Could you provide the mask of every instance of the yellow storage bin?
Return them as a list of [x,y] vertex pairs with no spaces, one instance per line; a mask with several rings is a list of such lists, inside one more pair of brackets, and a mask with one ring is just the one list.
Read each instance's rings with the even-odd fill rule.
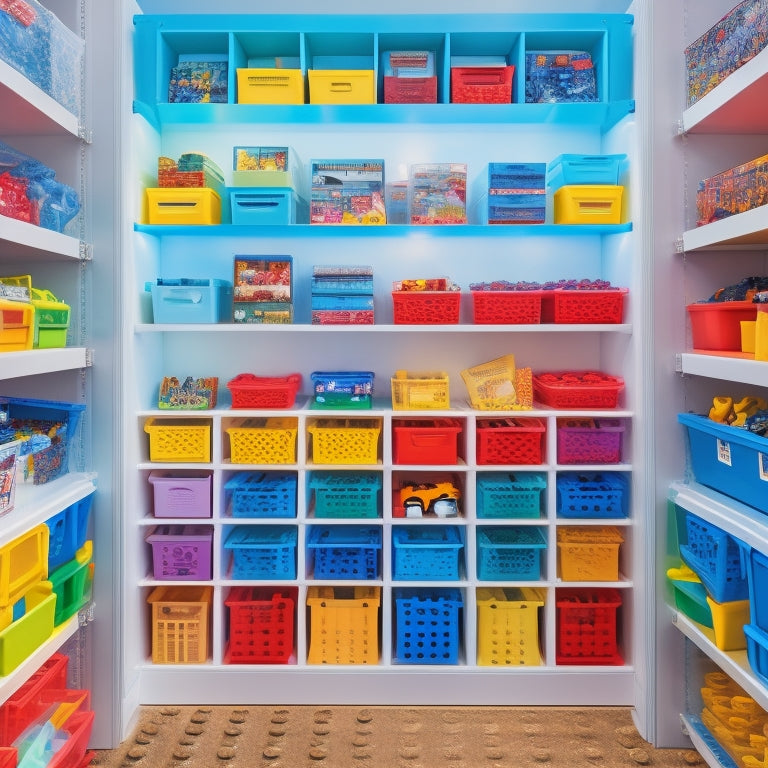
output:
[[149,436],[149,453],[150,461],[157,462],[206,463],[211,460],[211,421],[197,419],[162,419],[148,418],[143,428]]
[[310,437],[310,448],[311,460],[316,464],[378,464],[378,448],[381,429],[381,419],[319,419],[307,427]]
[[617,581],[619,577],[619,549],[624,540],[618,529],[614,527],[560,527],[557,532],[558,572],[560,578],[564,581]]
[[741,352],[755,354],[756,338],[756,321],[744,320],[740,320],[741,344]]
[[374,70],[311,70],[308,73],[310,104],[371,104],[376,103],[376,96]]
[[718,603],[707,594],[706,599],[712,613],[712,619],[716,646],[723,651],[730,651],[745,650],[747,646],[745,633],[742,627],[750,622],[750,603],[748,599]]
[[237,68],[237,104],[304,104],[304,78],[300,69],[256,68]]
[[392,406],[394,410],[421,410],[450,409],[449,382],[448,374],[444,372],[432,372],[414,373],[399,369],[391,379]]
[[50,535],[49,527],[42,522],[11,541],[0,548],[0,607],[12,606],[36,583],[48,577],[48,555]]
[[230,440],[230,459],[233,464],[289,464],[296,462],[296,444],[299,419],[290,417],[265,417],[239,420],[226,430]]
[[379,660],[379,612],[381,596],[381,587],[356,586],[352,587],[313,586],[308,589],[307,600],[310,616],[309,648],[307,660],[309,664],[377,664]]
[[0,632],[0,676],[7,676],[45,642],[53,634],[55,607],[57,599],[50,582],[42,581],[31,587],[24,595],[24,614],[9,625]]
[[620,185],[600,185],[586,184],[584,185],[565,185],[559,188],[554,194],[554,224],[621,224],[622,200],[624,187]]
[[525,587],[521,588],[477,588],[477,640],[478,644],[477,663],[481,666],[536,666],[541,664],[541,654],[539,640],[539,610],[544,604],[544,591],[534,588]]
[[159,188],[147,188],[147,219],[149,225],[209,225],[221,223],[221,198],[214,189],[205,187],[190,188],[157,187]]
[[0,298],[0,352],[32,350],[34,339],[35,308],[31,303]]
[[20,291],[25,300],[32,304],[35,310],[33,329],[33,348],[58,348],[66,346],[67,335],[70,319],[70,306],[60,301],[48,290],[33,288],[31,275],[1,277],[0,282],[5,286],[10,286],[12,290]]
[[164,586],[155,588],[147,598],[152,614],[152,662],[158,664],[195,664],[204,663],[208,656],[210,617],[213,588],[209,586]]

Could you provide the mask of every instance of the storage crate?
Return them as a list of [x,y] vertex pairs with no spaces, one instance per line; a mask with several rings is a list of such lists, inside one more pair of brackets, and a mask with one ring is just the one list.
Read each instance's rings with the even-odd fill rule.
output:
[[54,617],[54,625],[58,626],[75,614],[90,601],[92,593],[93,577],[93,542],[89,539],[75,554],[71,560],[50,573],[48,579],[56,596],[56,601]]
[[309,69],[307,73],[309,84],[309,103],[314,104],[376,104],[376,86],[373,70],[335,69]]
[[437,76],[419,77],[409,77],[383,76],[384,92],[384,103],[406,104],[437,103],[437,90],[438,80]]
[[768,632],[768,555],[753,548],[743,548],[742,555],[746,562],[749,598],[750,602],[750,617],[751,623],[760,629]]
[[14,506],[16,488],[17,464],[21,441],[13,440],[0,445],[0,516],[13,510]]
[[18,762],[18,753],[16,747],[0,747],[0,768],[17,768]]
[[493,472],[491,473],[478,473],[476,481],[476,507],[477,517],[481,519],[525,519],[540,518],[543,510],[543,495],[547,485],[544,474],[526,472],[514,473]]
[[561,154],[552,160],[547,167],[547,186],[552,192],[563,186],[578,185],[619,185],[627,162],[627,156],[623,154],[590,155],[576,154]]
[[239,586],[231,589],[223,603],[228,609],[228,639],[224,662],[230,664],[287,664],[294,652],[297,593],[296,588],[277,589],[270,587]]
[[71,504],[61,511],[45,521],[49,531],[48,556],[48,571],[50,572],[74,558],[76,552],[85,544],[95,490],[86,496]]
[[241,187],[230,192],[231,219],[233,225],[256,226],[282,226],[305,222],[308,214],[306,204],[290,188],[272,188],[262,187],[249,189]]
[[544,292],[540,290],[471,290],[474,324],[539,324],[541,320],[541,305]]
[[628,477],[620,473],[580,472],[559,472],[556,480],[557,516],[563,518],[628,518],[630,489]]
[[557,461],[561,464],[617,464],[622,462],[622,448],[624,424],[620,419],[557,419]]
[[31,303],[0,299],[0,352],[8,352],[29,350],[33,348],[34,340],[35,309]]
[[686,428],[692,469],[696,481],[768,514],[768,439],[744,429],[714,422],[706,416],[687,414],[678,414],[678,421]]
[[298,534],[295,526],[261,525],[238,525],[231,529],[224,542],[224,548],[232,553],[232,571],[231,578],[237,580],[278,579],[296,579],[296,550]]
[[515,66],[509,65],[485,67],[476,66],[464,67],[451,67],[451,103],[478,103],[482,104],[499,103],[512,103],[512,84]]
[[158,580],[190,580],[195,581],[212,579],[212,544],[213,530],[211,526],[197,525],[161,525],[153,528],[145,539],[152,549],[153,577]]
[[381,419],[318,419],[306,427],[310,437],[310,451],[312,462],[316,464],[377,464],[379,459],[379,441],[381,430]]
[[233,518],[296,518],[297,475],[293,473],[275,472],[252,472],[250,473],[238,473],[229,479],[224,486],[225,493],[230,499],[230,513]]
[[415,464],[436,465],[457,464],[459,459],[459,437],[463,429],[463,422],[458,419],[444,418],[446,419],[395,419],[392,426],[393,436],[393,458],[395,464],[411,465]]
[[463,597],[459,589],[396,588],[393,595],[394,603],[394,623],[395,635],[394,662],[402,664],[458,664],[462,639]]
[[719,603],[707,595],[706,600],[711,611],[716,648],[726,652],[745,650],[747,646],[744,625],[749,623],[750,615],[750,605],[749,600],[738,600]]
[[311,315],[311,325],[374,325],[374,310],[312,310]]
[[625,386],[622,378],[595,371],[543,372],[533,376],[533,384],[534,398],[543,405],[558,409],[603,408],[616,408],[618,404],[618,396]]
[[745,624],[743,628],[747,644],[747,650],[748,660],[752,671],[763,685],[768,686],[768,633],[752,624]]
[[152,650],[151,657],[154,664],[200,664],[206,662],[208,655],[210,614],[213,591],[211,586],[159,586],[152,590],[147,599],[151,609],[152,630],[151,645]]
[[706,590],[698,575],[683,563],[680,567],[667,569],[667,577],[673,588],[675,605],[678,610],[694,621],[708,628],[713,628],[713,617],[711,608],[707,600]]
[[[58,300],[51,291],[33,287],[31,274],[30,275],[6,276],[0,278],[0,284],[20,293],[13,295],[14,300],[17,295],[32,305],[34,309],[33,338],[33,348],[60,348],[66,346],[67,336],[71,311],[69,305]],[[9,341],[11,336],[10,331],[2,335]],[[5,301],[0,301],[0,308],[6,307]],[[14,301],[15,307],[21,307],[20,301]],[[25,346],[27,341],[25,336]]]
[[32,481],[34,485],[41,485],[67,474],[70,469],[70,449],[74,442],[85,405],[75,403],[19,398],[7,398],[2,401],[7,402],[10,419],[10,426],[20,438],[42,434],[50,438],[51,442],[48,447],[22,458],[22,472],[16,477],[28,481]]
[[394,579],[407,581],[422,580],[435,581],[458,580],[462,561],[463,537],[456,526],[401,526],[394,527],[392,532],[393,546],[392,568]]
[[624,313],[624,298],[628,292],[627,288],[595,289],[559,289],[545,290],[542,300],[542,323],[581,324],[618,324],[622,322]]
[[372,407],[372,400],[374,385],[374,373],[369,371],[316,371],[311,374],[314,395],[312,407],[326,409],[368,409]]
[[537,418],[509,418],[497,419],[478,419],[476,423],[476,445],[477,463],[482,465],[501,464],[534,465],[544,463],[546,422]]
[[335,587],[331,586],[310,586],[307,591],[307,604],[310,615],[309,646],[307,664],[377,664],[379,660],[380,634],[380,612],[381,588],[376,586]]
[[612,224],[620,224],[622,220],[622,202],[624,187],[620,185],[602,185],[583,184],[562,186],[553,193],[554,224],[595,224],[599,225]]
[[478,588],[476,593],[477,611],[477,662],[479,666],[541,666],[541,654],[539,640],[539,613],[544,604],[544,590],[528,587],[498,588]]
[[237,104],[304,104],[304,78],[301,69],[277,68],[236,68],[237,86]]
[[393,323],[398,324],[459,324],[461,293],[457,291],[392,291],[393,305]]
[[301,385],[302,379],[301,374],[297,373],[274,377],[258,376],[247,373],[241,373],[226,384],[232,396],[232,408],[239,409],[284,409],[291,408],[295,402],[296,395]]
[[712,598],[720,603],[749,599],[748,568],[742,546],[739,541],[718,527],[689,512],[684,512],[684,530],[678,530],[679,548],[682,559],[700,578]]
[[233,464],[289,464],[296,462],[296,445],[298,425],[298,419],[290,417],[286,418],[268,417],[241,420],[226,430],[230,440],[230,459]]
[[221,198],[213,188],[175,188],[157,187],[146,189],[147,203],[147,224],[152,225],[212,225],[221,223]]
[[87,755],[87,749],[91,736],[95,715],[93,710],[87,711],[77,711],[68,717],[59,733],[66,734],[65,740],[48,764],[48,768],[70,768],[70,766],[79,766],[80,768],[92,762],[92,758]]
[[686,308],[689,316],[692,336],[692,346],[694,350],[715,351],[740,351],[742,346],[741,339],[741,322],[755,321],[757,316],[757,305],[751,301],[722,301],[720,302],[704,302],[688,304]]
[[210,473],[182,475],[180,471],[168,470],[156,470],[149,473],[148,482],[153,486],[153,515],[157,518],[210,518],[212,514],[212,504],[211,499],[212,477]]
[[319,518],[376,518],[380,516],[380,493],[382,486],[381,474],[376,472],[329,472],[323,473],[315,472],[310,475],[309,486],[314,495],[314,517]]
[[0,548],[0,608],[12,606],[35,584],[47,578],[48,570],[49,528],[45,523],[41,523],[24,532]]
[[562,581],[617,581],[619,577],[619,558],[621,545],[625,540],[616,527],[560,527],[557,531],[558,575]]
[[0,630],[0,676],[7,676],[34,653],[53,634],[56,597],[49,582],[43,581],[34,584],[23,594],[24,602],[24,614]]
[[557,628],[556,651],[556,663],[566,665],[620,665],[624,663],[620,652],[619,639],[619,616],[622,603],[621,593],[615,589],[584,589],[571,588],[556,590]]
[[382,542],[382,529],[375,526],[311,526],[307,541],[308,559],[312,568],[314,579],[371,580],[379,578],[381,569],[380,558]]
[[449,376],[444,372],[424,372],[416,373],[399,369],[391,379],[391,388],[392,406],[394,410],[419,410],[450,409]]
[[540,528],[529,526],[514,526],[510,527],[479,527],[476,534],[477,554],[477,575],[479,581],[535,581],[540,579],[541,573],[542,558],[545,553],[547,542]]
[[232,180],[235,187],[252,187],[289,188],[297,190],[302,180],[302,162],[290,146],[255,146],[237,146],[233,148]]
[[211,421],[197,419],[156,419],[152,417],[145,422],[144,430],[149,436],[149,457],[151,462],[210,463],[211,451]]
[[152,294],[153,322],[157,324],[211,324],[232,322],[232,303],[233,289],[230,282],[216,279],[176,278],[159,278],[153,283],[147,282],[144,289]]

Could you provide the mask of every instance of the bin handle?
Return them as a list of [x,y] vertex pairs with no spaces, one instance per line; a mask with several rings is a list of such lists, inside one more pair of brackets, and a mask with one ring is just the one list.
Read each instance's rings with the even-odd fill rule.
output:
[[351,82],[345,81],[347,82],[332,82],[330,86],[331,91],[336,92],[352,92],[352,86]]
[[203,296],[202,292],[184,288],[182,289],[171,289],[168,295],[162,297],[162,301],[165,303],[182,304],[199,304],[203,301]]

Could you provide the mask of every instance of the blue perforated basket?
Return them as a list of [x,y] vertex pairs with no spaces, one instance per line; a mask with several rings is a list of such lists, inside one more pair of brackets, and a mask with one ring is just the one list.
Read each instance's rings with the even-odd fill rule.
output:
[[393,574],[395,579],[406,580],[419,580],[442,581],[459,579],[461,554],[463,547],[462,538],[456,526],[398,526],[393,529]]
[[477,518],[515,519],[540,518],[542,510],[542,494],[546,487],[546,481],[543,474],[527,472],[494,472],[490,473],[478,474],[476,483],[477,503]]
[[235,475],[225,483],[225,493],[231,496],[231,516],[237,518],[291,518],[296,516],[296,501],[297,479],[296,474],[281,472],[248,472]]
[[546,540],[540,528],[527,526],[518,527],[483,527],[477,529],[477,565],[478,579],[486,581],[493,580],[518,580],[525,581],[538,580],[541,575],[541,559],[546,547]]
[[394,590],[395,614],[395,662],[406,664],[458,664],[461,633],[462,594],[458,589],[438,589],[398,588]]
[[231,529],[223,546],[233,554],[232,578],[236,580],[263,579],[296,579],[296,556],[297,530],[294,526],[248,525],[238,525]]
[[313,575],[315,579],[343,579],[366,580],[378,578],[380,573],[380,554],[382,543],[382,530],[376,526],[319,526],[311,526],[307,543],[308,551],[314,555]]

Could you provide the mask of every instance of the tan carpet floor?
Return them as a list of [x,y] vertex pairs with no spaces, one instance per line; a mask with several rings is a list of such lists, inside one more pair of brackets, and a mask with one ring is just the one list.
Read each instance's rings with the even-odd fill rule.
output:
[[115,750],[99,751],[90,766],[104,768],[522,768],[533,765],[542,768],[635,768],[648,765],[657,768],[682,768],[706,765],[694,749],[655,749],[639,736],[628,709],[613,707],[568,708],[554,707],[425,707],[296,706],[276,707],[171,706],[142,708],[134,732]]

